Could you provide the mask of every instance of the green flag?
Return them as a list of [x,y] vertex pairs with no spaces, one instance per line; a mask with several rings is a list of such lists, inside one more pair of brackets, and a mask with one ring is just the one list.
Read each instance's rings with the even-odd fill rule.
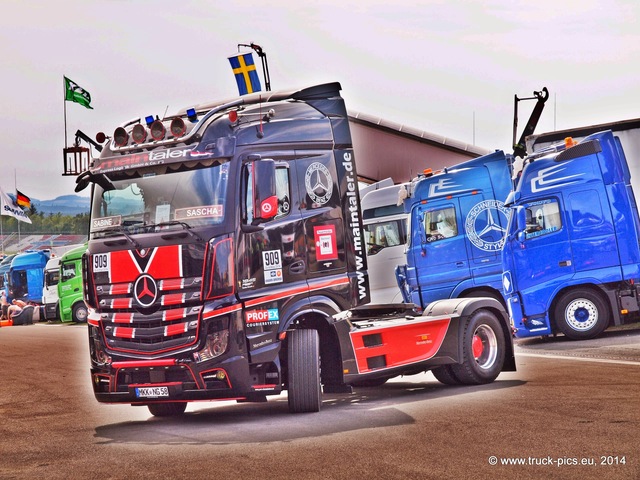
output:
[[94,109],[90,105],[91,97],[88,91],[87,91],[65,76],[64,78],[65,86],[65,100],[74,102],[84,106],[85,108]]

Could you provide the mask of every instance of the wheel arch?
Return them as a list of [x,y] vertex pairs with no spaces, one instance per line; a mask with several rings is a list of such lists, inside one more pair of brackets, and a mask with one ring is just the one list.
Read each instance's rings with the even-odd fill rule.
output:
[[502,294],[499,290],[489,286],[475,286],[466,289],[459,294],[458,297],[463,298],[471,298],[486,297],[495,299],[499,301],[506,310],[506,303]]

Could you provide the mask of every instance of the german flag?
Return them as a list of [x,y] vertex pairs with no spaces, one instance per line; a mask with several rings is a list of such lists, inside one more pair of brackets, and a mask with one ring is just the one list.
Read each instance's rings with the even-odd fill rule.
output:
[[31,207],[31,201],[29,197],[20,192],[20,191],[16,190],[16,201],[17,205],[28,209],[29,208]]

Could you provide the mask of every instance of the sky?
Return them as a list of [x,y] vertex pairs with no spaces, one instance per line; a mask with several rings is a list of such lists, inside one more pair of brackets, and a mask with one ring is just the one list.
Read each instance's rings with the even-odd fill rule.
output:
[[[0,21],[0,56],[2,68],[0,95],[0,140],[3,146],[0,174],[0,188],[7,192],[18,191],[43,201],[74,192],[75,178],[62,176],[64,139],[71,146],[78,128],[91,137],[101,130],[109,136],[118,125],[132,118],[172,113],[187,106],[237,96],[238,92],[227,57],[238,52],[238,44],[258,43],[267,55],[272,90],[299,88],[338,80],[349,111],[364,113],[480,147],[512,151],[514,95],[524,99],[546,86],[551,94],[535,133],[640,117],[640,2],[633,0],[272,0],[267,2],[223,0],[63,0],[57,1],[3,0]],[[93,110],[64,100],[63,75],[91,93]],[[528,118],[535,101],[521,101],[518,108],[521,130]]]

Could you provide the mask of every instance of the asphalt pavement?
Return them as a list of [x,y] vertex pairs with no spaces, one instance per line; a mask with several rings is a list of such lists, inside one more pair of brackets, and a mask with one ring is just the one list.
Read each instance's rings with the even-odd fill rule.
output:
[[640,325],[606,332],[600,339],[575,343],[561,338],[517,340],[516,354],[518,371],[502,374],[490,385],[467,387],[443,386],[429,373],[393,379],[381,387],[356,389],[355,394],[324,395],[321,413],[296,415],[288,413],[286,393],[262,403],[208,402],[190,404],[184,417],[170,419],[154,418],[145,407],[100,404],[94,399],[90,383],[86,325],[43,323],[0,329],[0,479],[95,479],[206,479],[435,479],[488,478],[531,479],[640,479]]

